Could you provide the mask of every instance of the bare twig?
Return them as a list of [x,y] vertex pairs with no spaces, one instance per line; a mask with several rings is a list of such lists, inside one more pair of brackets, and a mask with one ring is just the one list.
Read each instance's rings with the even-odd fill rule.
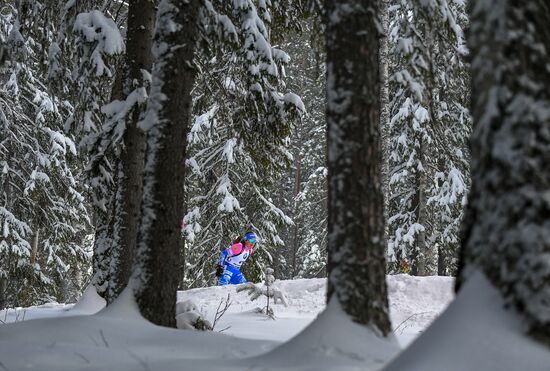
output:
[[[415,313],[411,315],[404,320],[394,329],[394,333],[396,333],[399,328],[407,322],[414,317],[426,314],[434,313],[431,311],[427,311],[425,312]],[[404,328],[403,329],[404,331]]]
[[[221,299],[216,312],[212,326],[213,331],[219,319],[224,315],[231,305],[232,304],[230,300],[230,293],[228,293],[226,300],[222,299]],[[224,328],[226,329],[220,331],[220,332],[225,330],[228,328]]]
[[230,326],[228,326],[224,328],[223,329],[218,331],[219,333],[220,331],[220,333],[229,329],[230,328],[232,327]]

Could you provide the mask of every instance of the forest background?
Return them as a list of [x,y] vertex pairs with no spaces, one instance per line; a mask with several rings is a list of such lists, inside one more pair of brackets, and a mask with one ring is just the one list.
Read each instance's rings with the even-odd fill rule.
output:
[[[3,62],[0,73],[0,308],[75,300],[90,281],[104,297],[115,297],[127,280],[129,268],[122,268],[125,251],[112,246],[134,246],[141,193],[139,173],[144,173],[146,100],[152,93],[152,56],[141,51],[151,49],[156,4],[138,0],[135,6],[149,33],[141,34],[127,3],[116,1],[5,1],[0,8],[0,38]],[[178,283],[180,290],[215,284],[214,265],[220,250],[245,230],[257,230],[261,243],[244,272],[251,281],[261,281],[265,266],[273,267],[278,279],[326,277],[327,252],[326,61],[322,3],[314,1],[300,3],[241,0],[230,3],[203,1],[197,13],[198,37],[192,68],[196,72],[192,88],[192,123],[180,144],[186,155],[185,197],[180,218],[174,217],[174,223],[185,222],[177,265],[183,276]],[[383,157],[383,185],[387,223],[387,273],[407,273],[415,275],[455,275],[457,270],[460,226],[470,181],[468,139],[472,130],[469,112],[470,76],[463,30],[469,25],[464,1],[430,1],[425,5],[407,0],[382,1],[380,50],[382,83],[381,122]]]

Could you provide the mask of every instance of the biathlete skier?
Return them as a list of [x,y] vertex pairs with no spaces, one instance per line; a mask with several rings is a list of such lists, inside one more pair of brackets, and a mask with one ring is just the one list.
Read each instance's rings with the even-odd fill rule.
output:
[[254,251],[254,249],[258,241],[255,232],[247,232],[243,237],[238,239],[220,253],[219,261],[218,261],[216,269],[216,275],[218,278],[218,285],[239,284],[248,282],[240,270],[242,265]]

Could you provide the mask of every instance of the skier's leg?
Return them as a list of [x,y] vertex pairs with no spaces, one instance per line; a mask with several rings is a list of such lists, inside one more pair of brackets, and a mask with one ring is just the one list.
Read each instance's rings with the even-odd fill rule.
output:
[[230,269],[228,265],[225,265],[223,274],[219,277],[218,281],[218,285],[220,285],[221,286],[230,284],[230,283],[232,279],[233,273]]
[[235,272],[232,278],[231,279],[231,283],[234,284],[238,284],[247,283],[247,281],[244,276],[240,271]]

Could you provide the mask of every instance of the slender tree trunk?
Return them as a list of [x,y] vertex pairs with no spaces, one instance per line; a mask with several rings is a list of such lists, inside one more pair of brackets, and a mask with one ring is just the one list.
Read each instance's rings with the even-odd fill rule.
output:
[[0,309],[2,309],[6,308],[7,304],[7,280],[3,278],[0,278]]
[[356,323],[373,325],[385,335],[391,331],[390,325],[385,274],[385,258],[384,219],[381,166],[380,109],[379,32],[377,27],[381,1],[334,1],[326,0],[327,92],[328,188],[328,287],[327,300],[338,300],[344,310]]
[[437,275],[440,276],[446,276],[447,274],[447,266],[446,262],[445,249],[444,249],[440,247],[438,249],[438,268]]
[[[11,195],[12,193],[12,189],[10,172],[8,170],[0,179],[4,178],[3,179],[0,197],[1,197],[2,205],[8,210],[12,210],[13,199]],[[10,273],[8,268],[7,277],[1,276],[0,279],[0,309],[3,309],[10,304],[8,302],[9,279]],[[11,163],[11,156],[13,156],[12,147],[9,141],[6,145],[7,159],[6,157],[5,162],[6,166],[10,167]],[[6,258],[3,259],[3,263],[4,263],[6,267],[11,267],[10,260],[11,253],[9,251]],[[0,242],[5,238],[2,233],[0,236]]]
[[[440,245],[438,246],[437,255],[437,275],[442,276],[447,276],[448,260],[451,255],[450,251],[457,250],[450,247],[453,242],[447,242],[447,245],[442,246]],[[440,157],[437,164],[438,168],[438,171],[443,172],[445,171],[445,165],[446,160],[445,157]],[[442,220],[441,214],[435,214],[437,219],[436,223],[449,223],[446,219]],[[438,180],[438,186],[440,187],[444,180]],[[444,226],[439,227],[444,229]],[[440,244],[442,243],[440,238]]]
[[[299,241],[298,237],[299,229],[299,223],[298,218],[294,218],[293,234],[292,238],[293,242],[292,270],[292,278],[296,277],[298,269],[297,268],[297,257],[299,246]],[[301,160],[300,155],[297,150],[294,156],[295,160],[295,164],[296,170],[294,180],[293,199],[294,201],[301,190]],[[296,209],[295,214],[299,212]]]
[[[380,39],[380,54],[379,58],[380,64],[380,74],[381,78],[380,93],[380,127],[382,147],[382,181],[384,200],[384,215],[386,222],[388,218],[389,202],[389,161],[388,161],[390,150],[390,132],[389,128],[390,116],[389,85],[388,46],[389,16],[388,12],[389,0],[381,0],[381,23],[384,33]],[[384,241],[388,242],[388,224],[385,222],[384,237]]]
[[179,257],[182,241],[178,223],[183,213],[186,139],[191,119],[191,91],[194,83],[195,73],[193,61],[197,36],[197,20],[200,0],[163,0],[159,5],[155,39],[156,61],[153,73],[153,79],[146,117],[142,124],[148,129],[148,147],[144,183],[143,217],[141,226],[136,265],[134,270],[136,298],[141,312],[146,318],[157,324],[175,327],[175,312],[176,292],[182,273],[179,268]]
[[[107,303],[111,303],[116,297],[111,285],[113,284],[111,274],[116,270],[115,261],[112,257],[112,253],[114,248],[113,243],[115,220],[114,211],[116,207],[116,198],[114,194],[111,197],[108,210],[104,211],[98,211],[96,218],[94,248],[93,257],[92,261],[94,273],[92,281],[97,293],[105,299]],[[117,182],[116,173],[114,179],[115,185]]]
[[[286,249],[289,247],[286,245],[281,248],[277,249],[273,255],[273,262],[274,276],[278,279],[284,279],[286,272],[284,272],[282,265],[281,256],[283,256],[283,261],[286,253]],[[285,187],[278,187],[277,192],[277,204],[282,204],[285,197]],[[283,241],[285,238],[283,235]],[[286,231],[288,229],[285,229],[285,233]]]
[[[412,260],[411,273],[413,275],[424,276],[428,275],[433,255],[426,243],[426,230],[424,229],[416,234],[414,245],[414,256]],[[416,210],[416,223],[417,223],[425,228],[427,227],[427,203],[426,192],[427,186],[426,169],[417,170],[416,177],[416,190],[417,194],[415,198],[416,202],[412,205]],[[419,162],[423,164],[425,163],[425,146],[421,138],[419,139],[420,143],[418,157]]]
[[[137,126],[142,110],[140,106],[136,106],[130,113],[126,121],[126,127],[123,138],[123,146],[118,167],[118,179],[115,240],[114,255],[115,269],[112,273],[113,281],[113,297],[117,296],[127,284],[130,278],[138,232],[143,186],[143,174],[145,143],[145,133]],[[123,96],[127,97],[136,89],[145,86],[143,71],[151,71],[152,65],[152,56],[151,52],[155,10],[154,1],[150,0],[136,0],[129,2],[126,59],[124,69]]]
[[33,265],[35,264],[37,255],[39,240],[39,234],[40,230],[37,226],[37,228],[33,237],[31,248],[32,248],[31,253],[30,260],[30,264]]
[[[102,210],[96,207],[94,218],[94,223],[95,233],[92,262],[93,272],[92,282],[98,294],[105,299],[108,304],[116,298],[115,294],[114,285],[111,281],[111,264],[115,264],[112,258],[114,234],[114,211],[116,207],[115,187],[113,186],[111,195],[105,196],[110,198],[107,210]],[[116,66],[116,74],[114,82],[111,88],[111,101],[122,99],[123,93],[123,80],[122,61],[119,61]],[[113,181],[114,185],[118,185],[118,178],[115,170]],[[114,159],[115,163],[114,168],[118,169],[118,159]]]
[[508,303],[513,304],[518,314],[525,319],[532,337],[550,347],[550,233],[550,203],[548,197],[550,186],[550,89],[550,70],[547,66],[550,48],[550,4],[545,0],[486,0],[471,8],[471,25],[469,38],[472,55],[472,112],[475,126],[472,141],[472,185],[464,223],[460,268],[457,290],[473,270],[480,269],[500,291]]

